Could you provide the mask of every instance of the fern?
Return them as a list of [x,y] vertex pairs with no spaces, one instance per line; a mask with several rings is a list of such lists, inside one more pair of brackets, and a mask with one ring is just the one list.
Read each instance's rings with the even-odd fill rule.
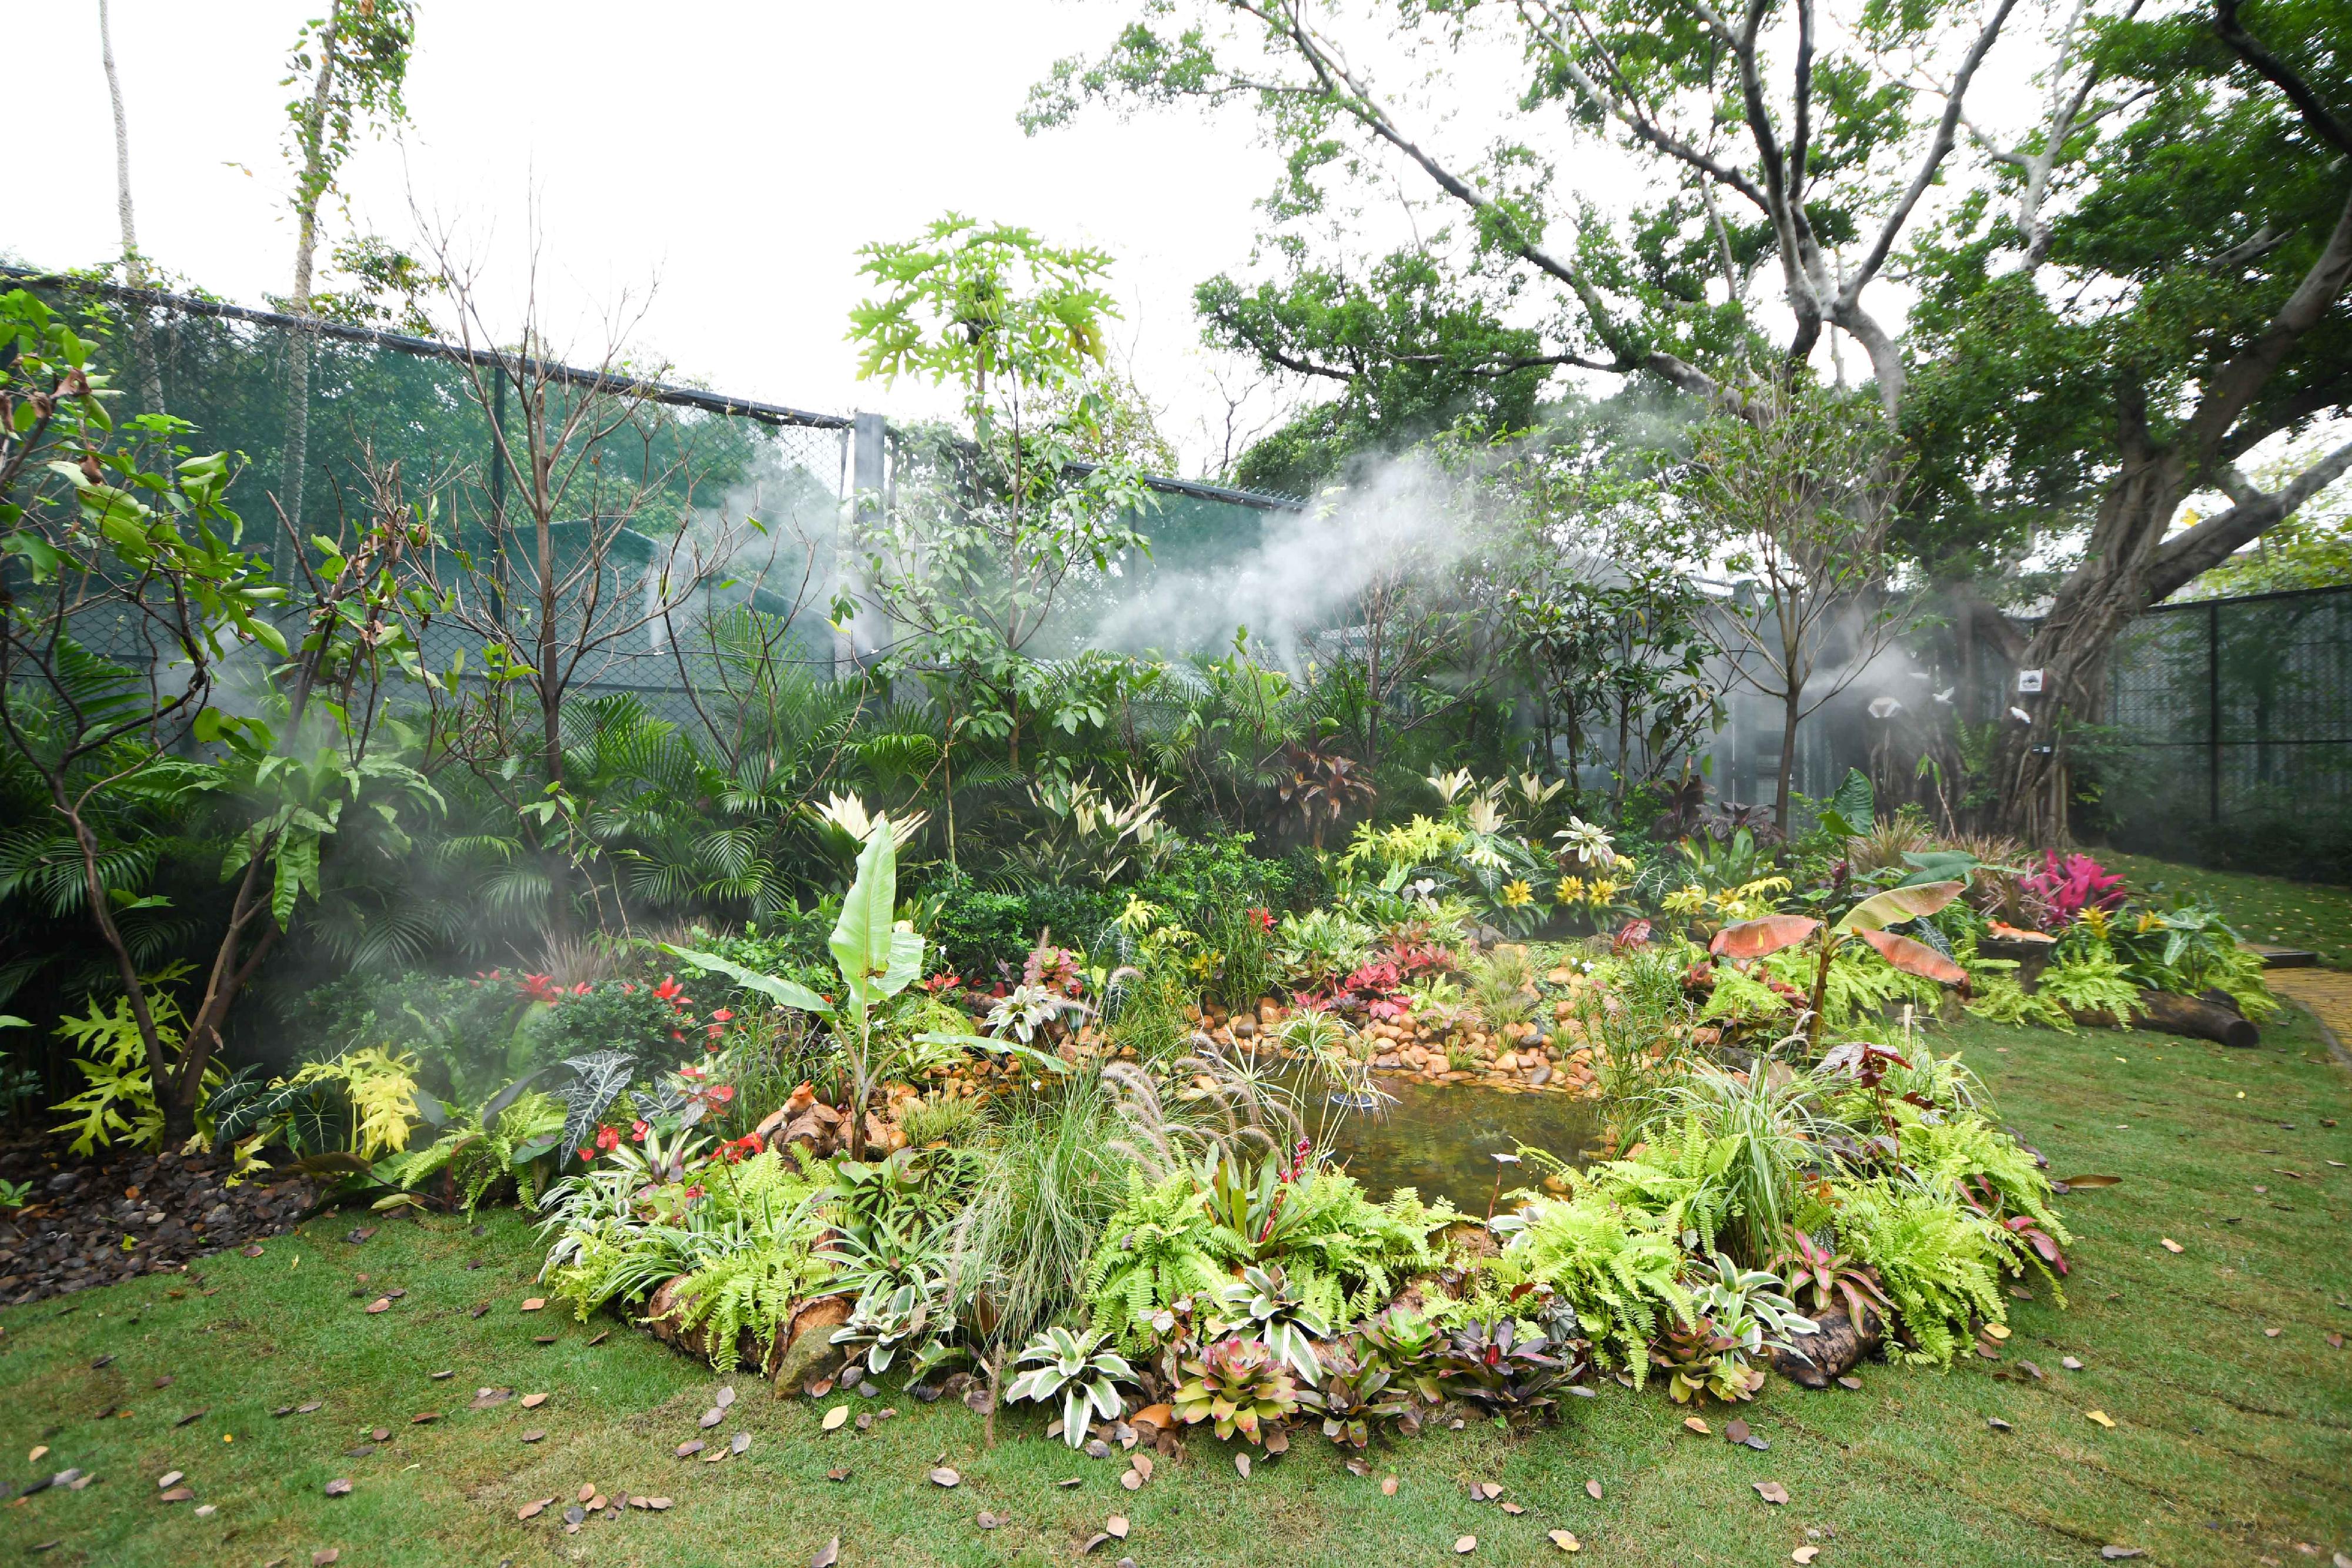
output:
[[2047,967],[2040,979],[2041,989],[2075,1014],[2107,1014],[2119,1028],[2126,1024],[2139,1003],[2141,988],[2129,978],[2125,968],[2105,942],[2095,942],[2084,950]]
[[1839,1186],[1833,1223],[1842,1246],[1875,1270],[1912,1347],[1907,1359],[1948,1367],[1966,1339],[1966,1328],[1972,1315],[1994,1323],[2005,1322],[2006,1304],[1998,1281],[2009,1252],[1997,1226],[1960,1207],[1954,1197],[1921,1187],[1881,1180]]
[[[2027,992],[2015,977],[1996,973],[1986,976],[1978,983],[1976,998],[1964,1005],[1966,1012],[1988,1021],[2014,1027],[2033,1024],[2072,1033],[2076,1027],[2070,1013],[2047,991]],[[2012,960],[1990,960],[1985,965],[1970,966],[1972,971],[1996,962],[2014,967]]]
[[829,1270],[803,1238],[777,1239],[748,1250],[729,1253],[685,1277],[676,1296],[677,1322],[684,1329],[705,1328],[713,1367],[723,1374],[740,1365],[741,1335],[747,1328],[752,1332],[762,1363],[773,1354],[779,1333],[790,1322],[794,1305],[823,1281]]
[[1575,1310],[1599,1361],[1630,1367],[1638,1386],[1646,1380],[1649,1343],[1660,1333],[1663,1312],[1688,1323],[1696,1308],[1679,1279],[1686,1260],[1679,1235],[1662,1218],[1589,1187],[1566,1200],[1538,1199],[1527,1210],[1527,1221],[1505,1248],[1496,1276],[1497,1284],[1547,1283]]

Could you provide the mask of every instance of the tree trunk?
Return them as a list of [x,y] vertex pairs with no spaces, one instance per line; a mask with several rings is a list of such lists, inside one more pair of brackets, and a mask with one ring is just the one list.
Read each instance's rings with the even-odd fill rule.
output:
[[[126,282],[134,287],[147,287],[148,280],[144,261],[137,243],[130,175],[126,112],[115,60],[111,48],[108,0],[100,0],[98,8],[103,67],[110,99],[115,136],[118,209]],[[151,324],[144,305],[134,302],[127,314],[143,412],[162,413],[163,402]]]
[[1801,713],[1801,688],[1791,680],[1783,694],[1784,721],[1776,783],[1775,806],[1775,822],[1785,839],[1790,832],[1790,805],[1798,733]]
[[[326,121],[332,95],[336,42],[335,23],[331,14],[318,36],[320,60],[318,74],[302,129],[308,154],[297,193],[298,243],[290,310],[299,318],[310,313],[319,208],[325,191]],[[307,461],[308,393],[313,336],[306,326],[297,328],[290,338],[287,386],[287,425],[282,451],[281,499],[290,540],[300,540]]]
[[[2070,731],[2105,721],[2110,661],[2116,641],[2132,618],[2149,607],[2157,548],[2179,500],[2184,483],[2183,465],[2176,453],[2143,448],[2134,454],[2105,497],[2084,561],[2062,586],[2048,613],[2026,643],[2021,666],[2042,672],[2041,695],[2008,693],[2000,701],[2001,738],[1993,760],[1997,829],[2033,847],[2063,847],[2070,842]],[[2028,713],[2029,720],[2018,722],[2011,707]]]

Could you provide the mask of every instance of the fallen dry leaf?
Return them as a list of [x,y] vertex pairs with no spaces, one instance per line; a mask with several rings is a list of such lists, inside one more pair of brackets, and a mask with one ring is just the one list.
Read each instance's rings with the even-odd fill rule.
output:
[[1852,1391],[1859,1391],[1864,1385],[1859,1378],[1849,1375],[1841,1375],[1835,1380],[1841,1386]]
[[658,1511],[667,1511],[672,1505],[672,1500],[665,1496],[656,1496],[644,1499],[644,1505],[646,1509]]
[[929,1479],[936,1486],[945,1489],[956,1488],[961,1482],[960,1473],[950,1468],[942,1466],[934,1469],[929,1472]]
[[353,1489],[353,1483],[349,1478],[337,1478],[325,1484],[325,1495],[331,1497],[340,1497],[349,1495]]
[[991,1511],[982,1511],[976,1517],[975,1522],[983,1530],[994,1530],[1004,1521]]
[[2084,1364],[2074,1356],[2069,1355],[2062,1357],[2061,1364],[2063,1368],[2072,1371],[2080,1371],[2084,1369]]
[[1108,1518],[1105,1526],[1106,1531],[1115,1539],[1125,1540],[1129,1532],[1129,1521],[1125,1516],[1112,1515]]
[[1800,1564],[1811,1564],[1819,1554],[1819,1548],[1810,1544],[1795,1547],[1790,1555],[1792,1561]]
[[2095,1409],[2086,1412],[2086,1418],[2106,1428],[2113,1428],[2116,1423],[2102,1410]]
[[1457,1538],[1453,1549],[1456,1555],[1465,1555],[1475,1551],[1478,1542],[1474,1535],[1465,1535]]
[[831,1539],[811,1562],[811,1568],[834,1568],[838,1560],[839,1539],[837,1535]]
[[2162,1237],[2159,1243],[2168,1251],[2175,1254],[2180,1254],[2185,1252],[2185,1248],[2180,1244],[2168,1237]]
[[1252,1464],[1249,1455],[1245,1453],[1239,1453],[1234,1456],[1234,1462],[1237,1471],[1244,1479],[1251,1475]]
[[[327,1548],[312,1552],[311,1560],[312,1568],[327,1568],[340,1560],[340,1548]],[[259,1251],[257,1248],[252,1250]]]
[[688,1458],[703,1451],[707,1445],[703,1439],[696,1438],[677,1445],[675,1450],[675,1456],[679,1458]]
[[[184,1479],[184,1472],[176,1469],[167,1472],[157,1480],[159,1490],[168,1489],[175,1486]],[[42,1453],[47,1452],[46,1448],[35,1448],[33,1458],[37,1459]]]
[[550,1497],[534,1500],[522,1506],[517,1512],[518,1520],[528,1521],[537,1516],[551,1505],[554,1500]]
[[1381,1480],[1380,1490],[1384,1496],[1395,1496],[1399,1487],[1398,1478],[1391,1474]]
[[527,1312],[534,1312],[542,1309],[545,1304],[545,1299],[534,1297],[524,1300],[520,1305],[520,1311]]
[[1685,1418],[1684,1427],[1697,1435],[1709,1435],[1710,1429],[1706,1422],[1699,1417],[1695,1416]]
[[192,1500],[194,1495],[192,1490],[184,1486],[177,1486],[160,1493],[160,1501],[168,1504]]
[[549,1394],[541,1392],[526,1395],[521,1397],[520,1404],[524,1409],[535,1409],[547,1402],[550,1397]]
[[1735,1417],[1727,1423],[1724,1435],[1727,1442],[1738,1445],[1745,1445],[1749,1435],[1749,1429],[1743,1419]]
[[2011,1332],[2007,1326],[1998,1323],[1987,1323],[1980,1332],[1997,1341],[2006,1341],[2010,1336]]
[[371,1302],[364,1310],[369,1314],[380,1313],[388,1310],[392,1303],[389,1298],[381,1297]]
[[836,1431],[848,1422],[851,1412],[847,1405],[840,1405],[829,1409],[823,1419],[822,1427],[824,1431]]
[[1574,1534],[1563,1529],[1556,1529],[1548,1532],[1549,1538],[1563,1553],[1572,1553],[1580,1550],[1580,1543]]
[[1097,1531],[1091,1535],[1080,1547],[1080,1553],[1084,1555],[1090,1554],[1111,1539],[1106,1532]]
[[1122,1473],[1119,1483],[1123,1489],[1131,1491],[1139,1490],[1143,1483],[1142,1475],[1131,1469]]
[[739,1456],[748,1451],[751,1442],[751,1436],[747,1432],[739,1432],[731,1437],[730,1444],[730,1452]]
[[[714,1427],[724,1419],[725,1413],[722,1408],[713,1407],[705,1411],[699,1419],[699,1426],[704,1429]],[[828,1416],[828,1430],[833,1426]]]
[[834,1482],[845,1482],[850,1479],[851,1473],[847,1469],[835,1468],[827,1470],[825,1479]]
[[424,1412],[411,1417],[411,1425],[422,1425],[430,1424],[440,1419],[440,1412]]
[[544,1429],[527,1429],[520,1436],[520,1441],[526,1444],[535,1444],[542,1440],[546,1435]]
[[2109,1544],[2101,1547],[2100,1555],[2103,1560],[2111,1561],[2137,1558],[2145,1555],[2145,1549]]
[[2283,1331],[2276,1328],[2266,1328],[2263,1332],[2266,1337],[2274,1338],[2279,1337]]
[[1134,1472],[1140,1475],[1142,1479],[1149,1480],[1153,1475],[1156,1462],[1151,1454],[1145,1452],[1138,1452],[1131,1456],[1130,1462]]
[[1786,1504],[1789,1500],[1789,1495],[1782,1484],[1776,1481],[1768,1480],[1751,1483],[1758,1494],[1766,1503],[1777,1506]]
[[1603,1494],[1602,1485],[1596,1479],[1588,1479],[1584,1484],[1584,1489],[1590,1498],[1597,1501],[1601,1500]]
[[1526,1511],[1524,1506],[1515,1501],[1505,1501],[1500,1506],[1503,1512],[1515,1517],[1524,1514]]

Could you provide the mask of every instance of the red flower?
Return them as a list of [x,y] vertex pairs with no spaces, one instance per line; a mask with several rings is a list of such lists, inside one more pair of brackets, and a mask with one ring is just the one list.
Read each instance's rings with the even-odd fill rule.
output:
[[532,1001],[553,1004],[560,1000],[562,993],[553,987],[551,975],[525,973],[520,982],[521,994]]
[[714,1023],[722,1024],[731,1020],[734,1015],[731,1009],[719,1009],[714,1010],[709,1016]]
[[649,1130],[649,1124],[642,1119],[633,1122],[632,1141],[643,1143]]
[[656,997],[666,1001],[673,1000],[684,997],[683,989],[673,977],[666,976],[663,981],[655,988],[654,993]]
[[687,1067],[679,1070],[680,1076],[694,1080],[698,1080],[705,1076],[701,1069],[691,1067]]
[[609,1125],[603,1125],[598,1128],[594,1140],[596,1147],[601,1151],[608,1151],[617,1146],[620,1140],[618,1130]]
[[750,1154],[756,1155],[764,1152],[764,1142],[757,1131],[745,1134],[740,1141]]
[[590,993],[591,988],[589,984],[585,982],[576,983],[571,993],[574,996],[585,996]]
[[592,1163],[595,1156],[595,1152],[591,1147],[583,1145],[577,1150],[578,1156],[583,1163]]
[[706,1092],[706,1097],[715,1104],[723,1105],[730,1102],[736,1092],[732,1086],[724,1084],[717,1084],[709,1088]]
[[683,1196],[688,1202],[701,1198],[705,1194],[705,1190],[701,1185],[698,1183],[686,1188]]
[[621,988],[623,994],[627,995],[633,995],[635,988],[633,983],[623,982]]
[[1263,907],[1252,907],[1247,912],[1248,916],[1258,924],[1262,931],[1272,931],[1276,924],[1276,918],[1270,910]]

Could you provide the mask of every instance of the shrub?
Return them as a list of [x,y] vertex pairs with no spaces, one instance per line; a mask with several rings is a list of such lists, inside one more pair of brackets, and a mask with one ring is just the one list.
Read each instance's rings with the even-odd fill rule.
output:
[[2006,1304],[1998,1280],[2009,1253],[1996,1226],[1961,1207],[1952,1197],[1904,1183],[1877,1180],[1838,1185],[1833,1224],[1842,1246],[1875,1271],[1911,1345],[1910,1360],[1948,1366],[1964,1342],[1966,1326],[1972,1316],[1995,1323],[2005,1322]]

